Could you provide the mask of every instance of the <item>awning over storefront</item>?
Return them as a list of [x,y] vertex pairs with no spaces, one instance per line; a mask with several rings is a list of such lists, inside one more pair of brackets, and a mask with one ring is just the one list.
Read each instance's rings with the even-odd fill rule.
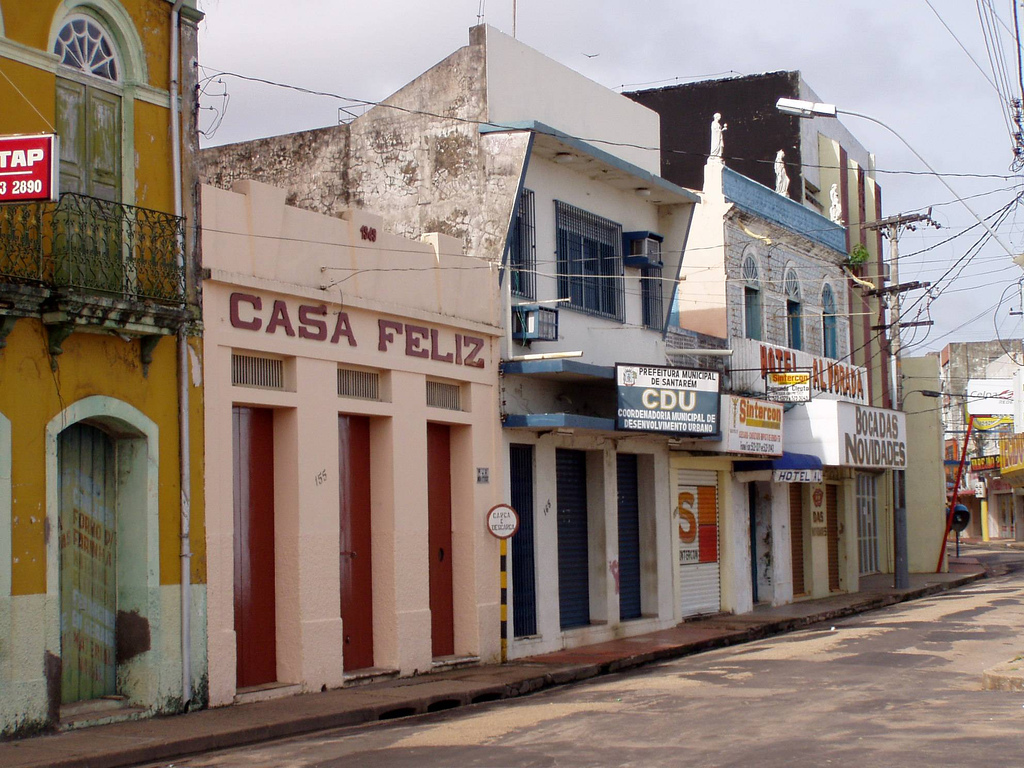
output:
[[603,366],[586,363],[571,359],[550,359],[546,360],[514,361],[501,361],[500,370],[505,375],[521,375],[557,381],[575,381],[579,382],[607,380],[614,384],[615,372],[614,366]]
[[507,428],[552,429],[564,428],[569,429],[584,429],[614,432],[616,428],[615,419],[585,416],[567,413],[535,413],[531,414],[506,414],[503,425]]
[[785,469],[800,470],[804,469],[821,470],[824,466],[820,458],[813,455],[783,451],[783,456],[771,459],[734,461],[734,472]]
[[760,481],[768,481],[786,483],[821,482],[823,465],[821,459],[815,455],[790,452],[783,452],[782,456],[769,459],[747,460],[734,462],[734,472],[737,480],[741,482]]

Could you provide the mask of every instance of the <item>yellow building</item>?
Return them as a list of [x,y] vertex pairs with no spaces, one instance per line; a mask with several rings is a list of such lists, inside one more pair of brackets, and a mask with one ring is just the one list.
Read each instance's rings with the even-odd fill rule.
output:
[[0,734],[8,735],[156,712],[178,711],[205,698],[205,546],[202,483],[202,378],[198,332],[199,283],[196,220],[198,190],[192,166],[198,137],[193,123],[197,11],[195,0],[0,0],[0,137],[22,134],[56,134],[54,199],[0,202]]

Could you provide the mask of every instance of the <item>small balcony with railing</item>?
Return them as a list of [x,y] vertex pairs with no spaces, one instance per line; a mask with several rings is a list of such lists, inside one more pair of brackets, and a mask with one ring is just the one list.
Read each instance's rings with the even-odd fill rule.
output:
[[0,206],[0,314],[3,318],[4,337],[18,317],[41,317],[50,334],[52,349],[55,338],[70,333],[76,325],[101,326],[118,332],[144,336],[171,334],[189,318],[185,278],[184,219],[167,213],[65,192],[58,201]]

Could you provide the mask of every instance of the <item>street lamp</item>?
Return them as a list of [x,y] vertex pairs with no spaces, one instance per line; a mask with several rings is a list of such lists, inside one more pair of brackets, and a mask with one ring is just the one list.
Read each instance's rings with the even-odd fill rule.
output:
[[[869,116],[854,112],[838,109],[835,105],[780,97],[776,105],[780,112],[806,119],[817,117],[837,118],[840,113],[862,118],[878,124],[892,133],[928,168],[971,213],[974,217],[1007,251],[1012,258],[1012,254],[992,230],[957,194],[902,136],[889,126]],[[905,470],[895,469],[893,473],[893,489],[894,511],[893,519],[894,587],[898,589],[906,589],[910,587],[909,576],[907,526],[905,482]],[[902,410],[902,386],[900,371],[900,358],[898,298],[894,308],[893,355],[896,365],[894,380],[895,407]],[[893,258],[893,279],[895,280],[896,262]]]
[[804,118],[822,117],[837,118],[839,114],[854,116],[870,121],[886,129],[900,140],[929,171],[957,199],[979,224],[1002,248],[1016,265],[1024,267],[1024,254],[1015,254],[996,233],[920,154],[894,129],[881,121],[867,115],[837,108],[836,105],[788,98],[779,98],[775,107],[782,113]]

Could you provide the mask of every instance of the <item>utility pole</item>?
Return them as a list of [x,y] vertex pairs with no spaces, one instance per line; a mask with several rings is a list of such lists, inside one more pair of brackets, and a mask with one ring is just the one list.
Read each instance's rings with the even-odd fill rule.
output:
[[[902,410],[901,323],[900,304],[901,294],[908,290],[928,286],[920,283],[912,283],[905,285],[899,284],[898,240],[903,231],[914,231],[920,222],[938,228],[939,224],[932,219],[930,207],[925,214],[900,214],[863,225],[865,229],[880,230],[890,243],[890,286],[873,292],[877,294],[891,294],[890,311],[890,349],[893,360],[893,402],[895,410]],[[905,480],[905,469],[895,469],[893,473],[893,489],[894,511],[893,519],[894,587],[898,589],[909,589],[909,575]]]

